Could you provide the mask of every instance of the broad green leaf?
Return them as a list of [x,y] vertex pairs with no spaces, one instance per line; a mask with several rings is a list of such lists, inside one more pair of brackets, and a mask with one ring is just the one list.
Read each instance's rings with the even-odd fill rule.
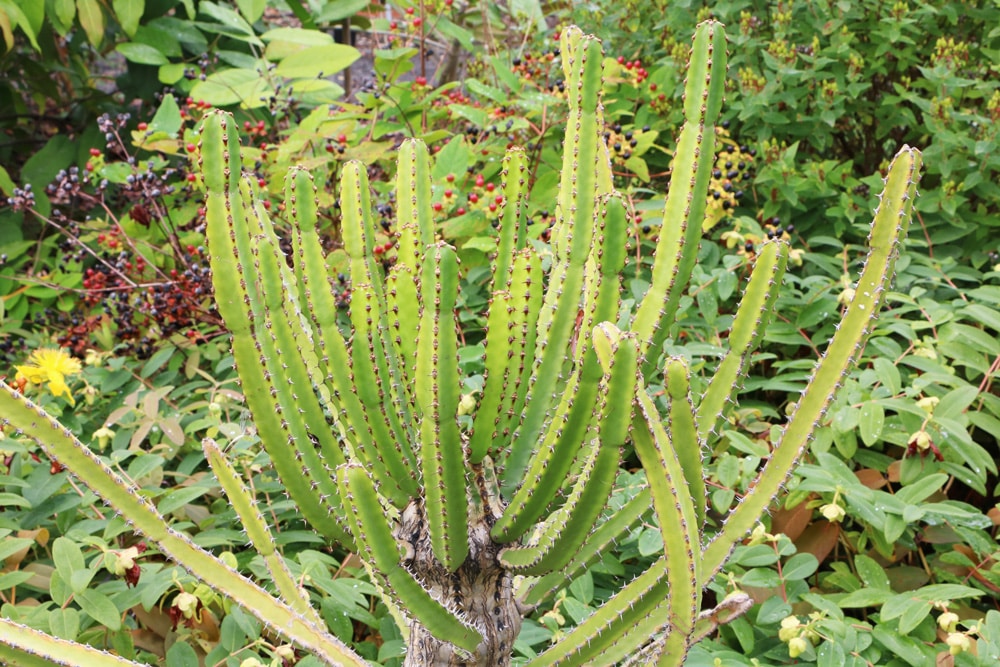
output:
[[782,576],[786,579],[805,579],[813,575],[817,571],[819,564],[817,559],[812,553],[799,553],[788,559],[782,568]]
[[855,556],[854,562],[859,576],[866,586],[870,588],[885,590],[890,590],[890,582],[886,575],[883,567],[871,558],[862,554]]
[[157,508],[162,514],[168,514],[180,508],[209,491],[208,487],[189,487],[176,489],[167,493],[162,500],[158,503]]
[[53,560],[56,569],[66,582],[70,582],[74,572],[85,569],[85,561],[81,550],[78,544],[74,541],[65,537],[59,537],[53,542],[52,549]]
[[92,589],[87,589],[76,593],[75,598],[82,610],[88,614],[95,620],[112,631],[118,631],[121,626],[121,614],[115,605],[107,596]]
[[339,44],[310,47],[289,56],[280,62],[275,71],[275,75],[291,78],[316,78],[322,76],[327,76],[341,71],[349,66],[360,57],[360,52],[353,47]]
[[891,360],[880,357],[874,360],[873,365],[879,381],[894,395],[898,394],[901,390],[902,386],[899,370]]
[[28,538],[18,538],[8,537],[0,542],[0,560],[4,560],[10,556],[33,544],[35,540]]
[[166,667],[199,667],[200,663],[197,655],[193,647],[187,643],[188,642],[178,641],[171,646],[166,655]]
[[934,415],[935,419],[953,419],[962,414],[977,397],[979,394],[979,389],[971,384],[956,388],[944,395],[934,410]]
[[115,49],[120,53],[128,60],[139,64],[152,65],[164,65],[169,63],[169,59],[158,50],[151,46],[134,42],[127,42],[116,45]]
[[863,588],[852,592],[839,599],[838,604],[841,608],[848,609],[879,606],[894,595],[889,589]]
[[327,2],[315,20],[320,23],[335,23],[352,16],[365,9],[370,4],[370,0],[334,0]]
[[124,31],[130,38],[134,36],[145,9],[145,0],[113,0],[112,5],[115,14]]
[[54,0],[53,4],[53,8],[58,21],[67,28],[71,27],[76,15],[76,5],[74,0]]
[[862,441],[868,446],[871,446],[879,440],[884,426],[885,418],[884,408],[879,404],[873,401],[870,401],[863,404],[860,410],[858,425]]
[[266,0],[235,0],[240,12],[247,21],[252,24],[261,18],[266,7]]
[[105,18],[98,0],[77,0],[77,10],[80,22],[88,38],[88,41],[95,47],[99,47],[103,39],[105,23]]
[[40,50],[39,46],[36,40],[36,33],[32,28],[31,23],[19,5],[9,1],[0,2],[0,19],[2,22],[1,27],[9,50],[14,47],[14,40],[12,31],[16,27],[20,27],[29,40],[36,51]]
[[224,70],[209,75],[206,80],[196,84],[189,95],[194,99],[201,100],[215,106],[226,106],[240,103],[245,101],[248,108],[258,106],[253,98],[254,94],[261,96],[268,88],[267,82],[263,80],[258,72],[248,69],[237,68]]
[[201,2],[199,5],[199,11],[213,18],[220,23],[238,33],[251,36],[256,40],[253,29],[248,22],[232,9],[212,2]]
[[49,611],[49,627],[52,633],[57,637],[72,641],[76,641],[80,626],[79,612],[74,608],[61,608]]

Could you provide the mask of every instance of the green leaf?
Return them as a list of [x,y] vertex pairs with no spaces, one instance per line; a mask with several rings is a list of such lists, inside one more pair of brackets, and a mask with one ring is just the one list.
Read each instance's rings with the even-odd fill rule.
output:
[[99,47],[103,39],[105,22],[104,16],[98,0],[77,0],[77,9],[80,22],[88,38],[88,41],[95,47]]
[[[53,4],[53,8],[57,21],[68,30],[71,27],[76,15],[76,5],[74,0],[54,0]],[[63,34],[61,29],[59,33]]]
[[79,612],[74,608],[61,608],[49,611],[49,627],[52,634],[60,638],[71,641],[76,641],[80,626]]
[[360,57],[360,52],[353,47],[340,44],[329,44],[329,45],[309,47],[291,55],[281,61],[278,65],[274,73],[279,76],[290,78],[314,78],[331,75],[347,68]]
[[891,360],[880,357],[875,359],[873,363],[874,369],[879,380],[890,392],[893,395],[898,394],[902,388],[901,380],[899,370]]
[[53,542],[52,551],[53,559],[56,569],[67,583],[71,581],[72,576],[74,572],[85,569],[85,561],[81,550],[78,544],[69,538],[63,537],[59,537]]
[[871,588],[861,588],[844,596],[838,600],[838,604],[842,609],[872,607],[880,605],[893,596],[892,590]]
[[161,501],[157,505],[157,510],[163,514],[168,514],[180,508],[203,495],[210,490],[206,487],[188,487],[173,490],[167,493]]
[[813,575],[818,568],[819,564],[817,559],[812,553],[799,553],[788,559],[782,568],[782,576],[786,579],[805,579]]
[[326,3],[315,20],[320,23],[332,23],[341,21],[346,18],[350,17],[367,8],[371,0],[333,0]]
[[251,25],[261,18],[266,7],[266,0],[235,0],[240,12]]
[[75,598],[81,609],[102,625],[112,631],[118,631],[121,627],[121,614],[115,605],[107,596],[92,589],[87,589],[76,593]]
[[979,395],[979,389],[971,384],[956,388],[944,395],[934,410],[934,419],[946,419],[959,417]]
[[883,567],[871,558],[862,554],[855,556],[854,562],[859,576],[866,586],[873,589],[890,590],[890,583]]
[[[9,493],[0,493],[0,507],[15,506],[30,508],[32,506],[29,501],[19,494]],[[0,299],[0,321],[2,321],[3,311],[3,301]],[[5,556],[0,556],[0,559],[5,558]]]
[[193,647],[189,644],[183,641],[178,641],[173,644],[166,654],[166,667],[199,667],[199,659]]
[[29,546],[33,544],[35,540],[28,538],[11,538],[9,537],[0,542],[0,560],[3,560]]
[[885,418],[884,408],[879,404],[873,401],[870,401],[863,404],[860,411],[858,426],[862,440],[867,446],[871,446],[877,442],[881,435],[884,426]]
[[134,42],[127,42],[116,45],[115,50],[122,54],[126,59],[137,64],[154,65],[163,65],[169,63],[169,59],[158,50],[151,46]]
[[641,533],[638,542],[638,547],[639,551],[642,556],[649,556],[663,552],[663,539],[660,531],[653,529],[647,529]]
[[254,37],[254,41],[257,41],[253,29],[247,21],[240,16],[237,12],[230,8],[209,2],[201,2],[199,5],[199,11],[213,18],[220,23],[239,34],[242,34]]
[[252,107],[256,106],[253,99],[254,91],[260,96],[268,87],[267,82],[263,80],[258,72],[250,69],[236,68],[219,71],[209,75],[205,81],[198,82],[191,91],[190,96],[196,100],[201,100],[215,106],[227,106],[246,101],[248,106]]
[[134,36],[138,28],[140,20],[145,10],[145,0],[113,0],[112,5],[116,16],[124,31],[130,38]]

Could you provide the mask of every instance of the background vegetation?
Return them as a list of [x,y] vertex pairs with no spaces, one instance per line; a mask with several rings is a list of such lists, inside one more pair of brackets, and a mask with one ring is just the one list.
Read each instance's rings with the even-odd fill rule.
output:
[[[641,294],[680,118],[679,79],[694,24],[711,13],[729,27],[731,64],[720,151],[699,263],[670,348],[710,378],[755,246],[766,236],[785,235],[796,249],[778,309],[722,440],[707,465],[713,472],[710,507],[720,514],[737,501],[840,316],[887,161],[904,142],[920,147],[926,159],[916,219],[881,323],[778,506],[712,587],[719,597],[738,587],[759,601],[751,612],[696,648],[690,664],[720,664],[993,665],[1000,657],[997,467],[1000,426],[1000,180],[1000,8],[965,2],[721,2],[711,7],[654,1],[571,3],[399,2],[391,8],[347,1],[0,0],[0,127],[0,359],[1,370],[110,460],[199,544],[228,554],[239,568],[267,580],[200,452],[201,437],[219,438],[258,494],[290,560],[336,634],[379,665],[399,665],[403,642],[356,559],[328,548],[303,525],[272,474],[243,408],[225,333],[213,308],[203,232],[202,185],[193,173],[198,119],[215,105],[234,110],[273,213],[282,211],[281,178],[290,163],[308,166],[318,178],[330,250],[340,244],[334,185],[341,164],[352,157],[367,162],[379,203],[384,261],[393,261],[393,150],[405,136],[421,136],[436,154],[434,203],[442,236],[459,249],[464,269],[460,306],[467,390],[481,387],[486,293],[482,268],[494,242],[500,160],[508,143],[525,145],[531,158],[533,235],[546,243],[565,115],[554,36],[572,22],[604,39],[607,137],[619,187],[642,213],[630,242],[629,279]],[[296,663],[254,620],[215,599],[143,542],[30,444],[0,430],[1,614],[44,630],[162,665]],[[515,650],[525,659],[579,621],[662,550],[658,529],[644,525],[527,622]],[[624,502],[645,483],[636,459],[620,475],[615,502]],[[341,302],[349,308],[351,286],[343,279]]]

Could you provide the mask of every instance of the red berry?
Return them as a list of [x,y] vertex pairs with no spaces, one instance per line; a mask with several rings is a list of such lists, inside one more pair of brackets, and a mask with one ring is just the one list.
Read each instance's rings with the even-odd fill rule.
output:
[[139,131],[143,131],[147,130],[148,126],[149,125],[145,122],[140,122],[137,127]]
[[271,206],[271,204],[270,200],[265,200],[263,203],[263,205],[266,210],[270,210]]
[[345,134],[339,134],[337,138],[337,142],[341,144],[346,144],[347,142],[347,138]]
[[463,215],[466,213],[466,209],[463,207],[459,207],[456,212],[458,216],[459,215]]
[[389,25],[390,25],[390,29],[394,31],[398,29],[398,24],[396,21],[392,21]]
[[623,56],[618,56],[617,59],[618,64],[624,64],[625,60]]
[[95,148],[91,148],[89,152],[91,156],[96,157],[100,156],[101,155],[101,151],[99,149]]
[[262,188],[265,187],[266,183],[265,179],[263,178],[259,178],[258,181],[258,186]]
[[195,174],[194,173],[191,173],[187,174],[186,179],[190,182],[195,182],[197,178]]
[[413,25],[418,28],[421,27],[422,23],[422,19],[421,17],[417,17],[413,19]]
[[453,192],[451,189],[446,189],[443,194],[445,198],[450,198],[453,196]]
[[413,15],[415,10],[413,7],[408,7],[405,9],[405,13],[408,15]]
[[650,90],[655,92],[657,89],[657,84],[653,83],[651,83],[650,86]]
[[192,153],[196,151],[197,147],[194,143],[187,143],[186,148],[187,152]]
[[504,196],[501,194],[499,194],[495,196],[494,200],[497,204],[501,204],[504,200]]
[[446,177],[446,181],[450,183],[455,181],[455,175],[452,173],[448,173]]
[[472,192],[469,196],[469,201],[474,204],[478,202],[479,198],[477,194]]
[[443,209],[443,205],[439,202],[435,202],[432,206],[435,211],[439,212]]
[[419,86],[425,86],[427,85],[427,81],[426,77],[422,76],[417,76],[415,80],[415,83]]
[[485,185],[485,189],[489,192],[490,192],[494,191],[495,187],[496,186],[492,183],[486,183]]
[[489,210],[492,212],[496,212],[497,210],[497,205],[496,203],[493,203],[489,204]]
[[475,182],[476,186],[482,187],[483,186],[485,181],[484,180],[483,176],[480,174],[476,176]]

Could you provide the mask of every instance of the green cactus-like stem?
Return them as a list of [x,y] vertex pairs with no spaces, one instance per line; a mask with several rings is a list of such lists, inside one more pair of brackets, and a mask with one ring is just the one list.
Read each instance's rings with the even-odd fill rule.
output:
[[493,261],[493,292],[501,289],[504,282],[509,281],[512,263],[515,252],[524,248],[527,242],[527,220],[526,209],[528,190],[528,157],[522,148],[511,148],[506,152],[502,166],[502,180],[503,204],[500,216],[499,233],[497,252]]
[[431,197],[430,158],[426,147],[421,141],[407,140],[401,145],[398,160],[396,182],[396,261],[389,274],[389,298],[393,338],[405,377],[413,377],[416,357],[415,344],[419,319],[419,305],[420,275],[425,247],[435,241],[433,214],[430,205]]
[[556,223],[553,227],[551,241],[554,259],[543,307],[539,317],[539,337],[545,342],[533,372],[530,393],[517,435],[505,464],[502,482],[505,493],[511,493],[521,482],[530,458],[545,425],[545,419],[563,376],[564,354],[573,335],[583,286],[583,269],[592,246],[594,219],[598,196],[611,191],[610,165],[607,150],[599,136],[603,123],[600,102],[602,55],[600,42],[569,27],[561,35],[563,52],[566,56],[567,90],[569,109]]
[[203,127],[200,152],[206,187],[206,213],[208,242],[213,261],[213,280],[219,312],[228,324],[233,337],[233,355],[241,376],[244,393],[262,441],[278,473],[285,481],[285,487],[308,521],[321,533],[344,544],[352,544],[352,538],[345,533],[312,489],[312,481],[295,457],[295,444],[310,442],[298,419],[285,420],[276,399],[278,389],[267,363],[276,361],[276,354],[264,347],[270,338],[262,336],[259,344],[251,323],[255,321],[254,308],[260,309],[260,285],[245,279],[244,266],[249,267],[252,254],[244,207],[240,193],[241,169],[238,137],[231,116],[218,113],[206,117]]
[[909,147],[903,147],[891,163],[869,237],[869,253],[854,296],[837,330],[795,408],[794,414],[755,483],[726,520],[720,532],[704,551],[702,564],[704,577],[711,577],[719,570],[736,542],[748,533],[775,496],[797,462],[841,383],[860,355],[886,293],[900,244],[909,226],[921,159],[919,152]]
[[693,628],[700,603],[702,582],[699,578],[700,532],[703,519],[704,481],[700,476],[694,486],[689,483],[693,472],[701,472],[700,447],[694,432],[687,396],[686,366],[681,359],[669,359],[666,367],[667,395],[670,405],[666,427],[661,421],[655,405],[645,389],[639,389],[633,438],[637,453],[646,472],[664,543],[667,582],[671,592],[670,617],[671,627],[677,629],[666,636],[668,651],[683,656],[687,650],[687,638]]
[[466,491],[466,463],[457,418],[460,399],[456,324],[454,312],[458,287],[458,261],[452,248],[446,244],[440,243],[429,247],[425,255],[422,277],[422,308],[418,336],[414,393],[420,420],[420,460],[432,542],[435,553],[445,567],[454,572],[465,559],[469,548],[467,515],[469,502]]
[[372,428],[377,449],[391,472],[406,470],[409,477],[415,469],[416,461],[411,445],[416,437],[408,386],[404,386],[390,341],[386,299],[379,267],[374,256],[374,224],[372,219],[367,174],[362,164],[352,162],[345,165],[341,181],[342,234],[349,259],[352,288],[351,320],[354,330],[351,348],[352,385],[357,392],[366,413],[365,423]]
[[587,665],[613,665],[620,659],[633,653],[636,649],[663,630],[669,623],[665,613],[670,605],[670,590],[666,580],[666,559],[660,559],[569,632],[557,643],[528,663],[531,667],[545,667],[557,665],[561,667],[581,667]]
[[541,261],[537,253],[528,247],[516,253],[508,285],[512,298],[512,310],[509,325],[510,343],[508,381],[505,386],[499,420],[494,431],[499,439],[494,446],[494,458],[506,458],[510,451],[501,446],[510,442],[511,433],[516,427],[524,408],[529,390],[534,352],[538,335],[537,320],[544,299]]
[[324,623],[315,609],[311,605],[308,595],[292,575],[280,553],[253,496],[236,471],[226,458],[214,440],[207,438],[202,441],[203,450],[210,465],[238,516],[246,534],[254,548],[262,557],[282,600],[318,627],[322,627]]
[[774,310],[787,262],[788,252],[787,244],[778,241],[764,243],[758,251],[751,277],[742,298],[728,338],[729,349],[713,375],[698,407],[697,419],[699,440],[708,440],[722,419],[726,405],[732,401],[737,391],[739,379],[745,374],[751,356],[758,345]]
[[657,363],[662,343],[668,333],[695,262],[706,202],[706,195],[713,165],[714,143],[714,126],[722,104],[726,75],[725,33],[721,24],[713,20],[702,22],[696,29],[689,62],[684,95],[684,121],[678,141],[671,168],[671,179],[653,265],[651,285],[639,306],[631,328],[640,337],[641,351],[646,357],[645,372],[649,375]]
[[363,667],[364,663],[348,647],[310,620],[231,568],[218,558],[197,546],[187,537],[171,528],[165,518],[125,480],[88,448],[37,406],[0,381],[0,411],[4,416],[0,424],[11,424],[38,443],[52,458],[67,466],[111,506],[128,518],[137,530],[198,579],[207,582],[259,620],[269,629],[306,650],[314,652],[328,665],[342,664]]
[[50,667],[54,666],[77,667],[146,667],[145,663],[138,663],[86,645],[51,636],[31,627],[19,624],[7,619],[0,619],[0,663],[8,667]]
[[[580,365],[578,371],[571,374],[559,404],[550,419],[541,446],[534,455],[523,481],[504,515],[494,528],[494,534],[500,541],[510,541],[521,536],[542,513],[556,494],[589,430],[593,427],[599,382],[604,373],[588,336],[582,336],[573,355]],[[595,217],[589,276],[586,283],[581,331],[590,331],[597,322],[616,321],[620,297],[620,274],[625,262],[625,240],[628,218],[625,202],[621,196],[616,193],[601,198],[599,215]]]
[[633,338],[620,332],[612,324],[605,322],[596,328],[593,335],[595,352],[605,372],[600,387],[601,399],[595,407],[599,420],[595,441],[590,442],[578,479],[565,503],[540,529],[535,544],[525,547],[508,549],[501,553],[501,560],[516,572],[528,575],[539,575],[563,568],[574,556],[591,529],[609,497],[617,474],[621,446],[625,443],[630,421],[630,411],[622,406],[630,405],[635,389],[635,376],[638,351]]
[[598,560],[603,553],[615,545],[622,537],[641,523],[650,514],[651,496],[649,488],[644,488],[620,508],[611,513],[604,522],[592,531],[564,568],[550,573],[538,578],[525,578],[518,589],[518,596],[526,605],[538,605],[550,598],[556,591],[570,583]]

